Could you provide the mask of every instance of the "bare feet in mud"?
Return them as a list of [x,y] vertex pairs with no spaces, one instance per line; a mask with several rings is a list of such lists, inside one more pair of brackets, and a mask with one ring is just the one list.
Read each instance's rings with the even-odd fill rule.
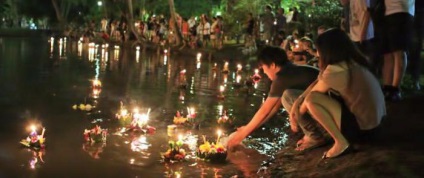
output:
[[303,138],[298,141],[297,142],[295,150],[301,152],[302,152],[314,149],[325,145],[327,142],[326,140],[322,138],[317,140],[309,138],[310,137],[304,136]]

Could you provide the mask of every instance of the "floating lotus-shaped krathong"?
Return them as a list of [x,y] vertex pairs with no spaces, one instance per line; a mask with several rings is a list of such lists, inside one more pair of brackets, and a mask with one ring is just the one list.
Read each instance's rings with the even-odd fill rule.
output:
[[182,148],[183,142],[181,138],[177,141],[169,141],[168,146],[169,144],[169,149],[164,153],[162,153],[162,157],[165,163],[166,162],[171,162],[169,163],[184,161],[186,156],[186,151]]
[[83,134],[84,136],[85,141],[95,143],[106,142],[107,134],[107,129],[103,129],[98,125],[97,124],[94,128],[90,129],[85,129]]
[[35,125],[31,125],[31,130],[30,134],[26,139],[22,139],[20,143],[24,146],[30,148],[37,150],[46,148],[45,147],[45,140],[46,140],[44,136],[45,132],[45,130],[47,129],[43,128],[41,135],[38,134],[36,130],[36,126]]
[[226,161],[227,153],[227,151],[225,147],[219,141],[219,139],[221,135],[222,134],[220,130],[218,130],[218,137],[216,143],[211,142],[207,141],[205,137],[203,137],[203,139],[204,143],[201,145],[199,147],[196,154],[198,155],[196,156],[203,160],[215,163],[222,163]]

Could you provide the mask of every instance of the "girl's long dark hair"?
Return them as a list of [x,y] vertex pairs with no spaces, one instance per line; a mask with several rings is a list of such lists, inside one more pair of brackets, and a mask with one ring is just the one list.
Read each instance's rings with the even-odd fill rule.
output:
[[342,62],[346,62],[348,68],[349,76],[348,86],[352,85],[351,84],[352,73],[350,69],[355,63],[369,70],[370,70],[370,65],[365,55],[363,55],[345,32],[340,29],[334,28],[326,31],[320,35],[318,37],[316,41],[316,47],[319,53],[319,67],[321,71],[324,71],[328,65],[336,64]]
[[369,63],[367,59],[359,50],[346,33],[340,29],[336,28],[326,30],[323,34],[319,35],[316,41],[316,47],[319,53],[320,61],[319,59],[320,65],[320,69],[323,70],[329,65],[338,63],[342,62],[346,62],[348,64],[349,68],[354,62],[368,69],[369,69]]

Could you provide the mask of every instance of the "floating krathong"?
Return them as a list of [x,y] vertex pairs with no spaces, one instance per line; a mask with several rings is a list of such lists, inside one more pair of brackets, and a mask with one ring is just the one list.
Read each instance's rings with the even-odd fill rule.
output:
[[227,151],[225,147],[219,141],[220,137],[222,133],[219,129],[217,132],[218,135],[216,143],[210,142],[206,140],[205,136],[203,136],[203,142],[205,142],[201,145],[199,147],[196,154],[197,154],[197,157],[203,160],[214,163],[222,163],[226,161],[227,153]]
[[38,135],[38,134],[36,130],[36,126],[35,125],[31,125],[31,132],[29,136],[25,139],[22,139],[20,143],[24,146],[30,148],[37,150],[46,148],[45,147],[45,136],[44,138],[45,130],[47,129],[43,128],[41,135]]
[[90,129],[85,129],[83,134],[84,136],[85,141],[89,142],[96,143],[106,142],[107,134],[107,129],[103,129],[98,125],[97,124],[94,128]]
[[180,134],[178,141],[169,141],[168,146],[169,144],[169,149],[164,153],[162,155],[164,162],[171,162],[169,163],[184,161],[186,156],[186,153],[184,149],[182,148],[183,144],[182,136]]
[[134,131],[142,131],[142,132],[151,134],[155,132],[156,128],[149,125],[148,124],[150,109],[150,107],[147,112],[148,113],[139,113],[138,109],[134,109],[133,113],[129,113],[126,109],[121,108],[121,109],[120,113],[115,116],[119,119],[120,119],[121,123],[124,124],[125,128],[121,129],[120,133],[121,132]]
[[174,124],[178,124],[178,125],[186,123],[188,119],[187,117],[183,117],[179,111],[177,111],[176,115],[175,115],[173,120]]

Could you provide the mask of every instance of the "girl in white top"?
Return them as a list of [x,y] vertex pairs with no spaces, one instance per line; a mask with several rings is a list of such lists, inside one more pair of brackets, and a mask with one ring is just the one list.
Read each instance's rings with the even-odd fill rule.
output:
[[[350,142],[352,137],[346,138],[351,135],[357,136],[363,134],[363,131],[369,131],[378,127],[382,118],[386,113],[384,97],[378,81],[368,69],[368,63],[366,58],[357,49],[345,32],[339,29],[330,29],[319,36],[316,43],[319,59],[319,67],[321,71],[317,81],[309,87],[294,104],[290,113],[290,117],[297,120],[297,118],[307,112],[325,129],[334,140],[334,144],[328,151],[324,153],[323,158],[332,158],[337,157],[349,151],[351,147]],[[329,92],[335,93],[329,96]]]

